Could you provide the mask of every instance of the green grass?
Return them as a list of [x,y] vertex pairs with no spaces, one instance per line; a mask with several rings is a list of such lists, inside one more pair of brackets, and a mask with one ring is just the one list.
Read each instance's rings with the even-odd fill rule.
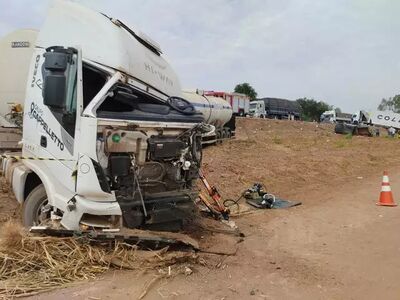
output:
[[353,135],[350,133],[349,133],[345,135],[345,139],[349,140],[352,139]]
[[282,141],[280,137],[276,136],[273,138],[273,143],[278,144],[282,144]]

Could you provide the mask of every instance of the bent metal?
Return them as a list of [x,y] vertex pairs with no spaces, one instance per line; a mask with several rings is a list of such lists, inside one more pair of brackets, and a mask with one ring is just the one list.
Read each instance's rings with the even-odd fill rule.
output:
[[44,130],[49,136],[57,145],[60,149],[62,152],[64,149],[64,145],[60,139],[57,136],[52,129],[50,129],[48,125],[44,120],[41,115],[42,114],[40,109],[36,104],[32,102],[30,107],[30,111],[28,115],[29,115],[31,119],[36,119],[37,122],[42,126]]

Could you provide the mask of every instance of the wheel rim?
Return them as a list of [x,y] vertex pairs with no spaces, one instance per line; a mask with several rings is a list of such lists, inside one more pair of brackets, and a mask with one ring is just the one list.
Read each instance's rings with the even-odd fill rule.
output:
[[39,225],[50,218],[51,207],[48,204],[48,199],[46,198],[45,197],[39,205],[35,213],[35,219],[34,221],[35,225]]

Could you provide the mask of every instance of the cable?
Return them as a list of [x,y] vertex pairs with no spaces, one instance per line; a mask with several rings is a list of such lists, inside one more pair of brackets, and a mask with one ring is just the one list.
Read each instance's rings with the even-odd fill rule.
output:
[[[247,190],[245,191],[241,194],[237,200],[229,199],[227,199],[223,201],[223,205],[228,208],[229,207],[233,206],[234,205],[238,206],[239,209],[239,203],[238,203],[244,196]],[[227,203],[231,203],[232,204],[227,204]]]

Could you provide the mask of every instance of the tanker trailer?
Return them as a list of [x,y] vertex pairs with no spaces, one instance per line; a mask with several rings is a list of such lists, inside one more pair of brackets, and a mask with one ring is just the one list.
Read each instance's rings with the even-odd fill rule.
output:
[[[22,126],[23,106],[28,78],[28,74],[30,63],[33,53],[37,34],[37,30],[25,29],[20,29],[6,35],[0,39],[0,71],[2,74],[0,82],[0,151],[7,150],[18,150],[22,147],[19,143],[22,137],[22,132],[19,128]],[[39,82],[29,82],[29,84],[42,84]]]
[[203,91],[197,90],[195,91],[182,91],[182,97],[189,101],[194,106],[196,110],[202,113],[204,123],[211,125],[215,128],[209,132],[202,135],[202,144],[211,144],[233,136],[235,135],[235,117],[232,112],[232,106],[225,100],[223,98],[211,96],[205,96]]

